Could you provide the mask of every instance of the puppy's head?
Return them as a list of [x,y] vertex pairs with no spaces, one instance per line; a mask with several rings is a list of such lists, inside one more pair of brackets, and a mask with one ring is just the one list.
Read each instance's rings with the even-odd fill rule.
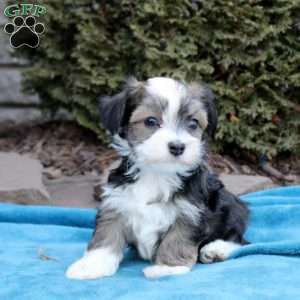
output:
[[102,124],[112,135],[119,136],[125,141],[120,152],[127,155],[131,154],[138,165],[147,167],[172,170],[176,172],[191,170],[201,163],[204,152],[204,140],[206,136],[213,136],[217,123],[217,115],[212,91],[205,85],[196,83],[188,84],[168,78],[157,77],[149,79],[145,82],[140,82],[133,78],[128,80],[122,92],[114,96],[100,98],[99,102]]

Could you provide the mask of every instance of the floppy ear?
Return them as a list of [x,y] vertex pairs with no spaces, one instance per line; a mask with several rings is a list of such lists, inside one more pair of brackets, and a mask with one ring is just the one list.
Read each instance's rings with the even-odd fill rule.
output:
[[129,121],[130,115],[134,109],[137,104],[137,96],[141,96],[138,92],[142,88],[142,83],[138,81],[134,78],[129,78],[126,82],[125,86],[122,92],[114,96],[110,96],[100,97],[98,99],[100,116],[100,120],[104,128],[106,129],[113,135],[121,132],[122,127],[127,125]]
[[119,132],[120,127],[121,127],[126,108],[126,104],[128,100],[128,95],[126,89],[120,93],[116,95],[111,97],[107,96],[98,98],[100,117],[101,122],[104,128],[108,130],[111,134],[115,134]]
[[206,125],[205,132],[211,137],[213,138],[217,127],[217,112],[215,104],[215,98],[214,94],[207,84],[200,82],[201,83],[193,82],[189,85],[191,97],[197,99],[201,102],[206,113]]
[[205,109],[207,113],[208,124],[206,129],[209,136],[214,137],[217,126],[218,120],[218,118],[215,100],[215,96],[211,89],[206,85],[204,85],[203,88],[203,93],[202,97],[204,104]]

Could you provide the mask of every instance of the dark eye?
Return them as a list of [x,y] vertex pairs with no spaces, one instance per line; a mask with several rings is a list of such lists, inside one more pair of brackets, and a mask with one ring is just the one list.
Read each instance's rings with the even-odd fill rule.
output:
[[160,125],[158,119],[154,117],[149,117],[144,120],[144,124],[148,127],[158,127]]
[[197,120],[195,119],[189,119],[187,122],[187,127],[191,130],[196,130],[198,128],[199,124]]

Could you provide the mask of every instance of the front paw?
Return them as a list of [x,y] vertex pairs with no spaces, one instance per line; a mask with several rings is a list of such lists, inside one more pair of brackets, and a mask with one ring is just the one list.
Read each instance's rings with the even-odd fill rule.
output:
[[143,269],[143,272],[146,278],[153,279],[163,277],[165,276],[176,275],[184,274],[190,271],[191,269],[190,267],[184,266],[176,266],[158,265],[153,265]]
[[111,276],[117,271],[120,259],[121,258],[115,255],[116,254],[109,253],[104,249],[98,249],[87,253],[85,256],[71,265],[66,272],[66,276],[71,279],[80,279],[80,280],[101,278],[102,277]]

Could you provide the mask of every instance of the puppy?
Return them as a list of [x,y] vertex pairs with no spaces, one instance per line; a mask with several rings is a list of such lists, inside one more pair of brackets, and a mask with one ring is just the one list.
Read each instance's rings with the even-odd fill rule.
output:
[[210,263],[227,259],[234,250],[247,243],[243,238],[248,218],[248,210],[245,204],[226,190],[218,178],[210,172],[207,162],[207,139],[214,134],[217,124],[217,114],[212,91],[203,84],[189,84],[168,78],[156,77],[141,83],[135,79],[128,80],[123,91],[112,97],[106,97],[99,99],[102,124],[113,136],[113,145],[120,155],[121,161],[118,167],[111,171],[103,193],[93,236],[83,257],[70,266],[66,273],[67,277],[77,279],[91,279],[113,275],[117,270],[123,256],[124,248],[128,245],[134,245],[142,259],[150,260],[155,264],[143,270],[145,277],[152,278],[189,272],[198,259],[203,263]]

